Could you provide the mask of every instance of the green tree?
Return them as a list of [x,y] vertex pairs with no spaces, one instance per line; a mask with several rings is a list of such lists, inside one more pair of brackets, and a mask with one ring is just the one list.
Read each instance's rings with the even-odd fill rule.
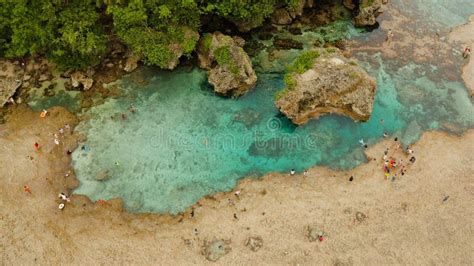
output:
[[17,57],[21,57],[29,54],[32,55],[44,51],[54,37],[55,29],[55,12],[54,7],[51,1],[31,0],[2,0],[0,7],[3,12],[0,24],[2,28],[2,32],[6,32],[11,35],[3,38],[3,48],[5,56],[10,58]]
[[197,4],[192,0],[183,0],[179,1],[169,0],[131,0],[125,5],[112,5],[108,7],[107,12],[113,16],[114,32],[136,53],[148,64],[159,66],[163,68],[168,68],[169,64],[178,57],[178,51],[183,51],[185,55],[189,55],[195,48],[197,40],[193,35],[187,34],[191,30],[197,31],[199,27],[200,13]]
[[107,37],[104,32],[103,27],[99,20],[100,16],[96,9],[94,1],[85,1],[76,0],[68,2],[68,4],[59,9],[58,21],[57,25],[56,36],[52,43],[47,56],[61,68],[84,68],[95,65],[99,63],[106,50]]

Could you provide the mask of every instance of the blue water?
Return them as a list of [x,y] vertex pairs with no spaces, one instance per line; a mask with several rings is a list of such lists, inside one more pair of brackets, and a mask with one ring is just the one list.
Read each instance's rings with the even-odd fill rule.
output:
[[[123,97],[110,98],[103,104],[91,108],[85,115],[90,118],[81,123],[76,130],[87,135],[86,150],[79,149],[73,153],[73,164],[81,185],[74,193],[89,195],[93,200],[123,197],[127,209],[136,212],[178,213],[193,204],[200,198],[213,192],[231,190],[235,185],[237,180],[246,176],[260,176],[269,172],[286,172],[293,168],[299,171],[315,165],[322,165],[338,169],[348,169],[367,161],[357,140],[362,138],[371,145],[380,139],[384,131],[397,136],[406,144],[416,141],[423,131],[438,129],[459,133],[474,126],[474,107],[458,74],[455,79],[439,78],[438,74],[447,71],[434,63],[420,65],[410,63],[394,68],[392,62],[384,61],[379,54],[373,54],[370,61],[362,64],[377,81],[378,90],[371,120],[363,123],[356,123],[345,117],[334,115],[324,116],[303,126],[295,127],[284,117],[280,115],[274,104],[274,93],[283,87],[282,75],[265,72],[258,73],[259,82],[256,88],[246,95],[237,99],[228,99],[215,95],[206,81],[206,72],[197,69],[189,70],[180,68],[172,72],[143,67],[130,76],[124,78],[117,84],[123,91]],[[135,84],[133,75],[144,75],[149,83],[145,86]],[[109,180],[99,182],[94,178],[102,171],[109,171]],[[452,20],[444,27],[449,27],[460,24],[461,19],[450,16]],[[127,111],[131,104],[138,110],[134,113]],[[393,1],[402,8],[406,1]],[[451,9],[446,9],[445,14],[451,13]],[[413,8],[412,12],[423,12]],[[459,17],[465,18],[469,12]]]

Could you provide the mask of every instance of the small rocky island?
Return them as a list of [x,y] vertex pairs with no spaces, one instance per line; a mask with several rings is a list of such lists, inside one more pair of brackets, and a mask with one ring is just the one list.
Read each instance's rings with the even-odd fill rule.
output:
[[257,77],[255,72],[252,67],[252,63],[249,57],[242,48],[245,44],[245,39],[238,37],[231,37],[215,31],[213,34],[205,33],[199,42],[198,51],[199,66],[208,70],[208,82],[214,86],[214,91],[223,95],[237,97],[243,95],[249,90],[255,87]]
[[288,117],[294,124],[301,125],[306,124],[310,118],[317,118],[325,114],[334,113],[344,115],[349,117],[356,121],[365,121],[369,119],[372,111],[376,90],[376,83],[356,61],[345,58],[338,48],[327,48],[311,50],[303,53],[294,61],[285,77],[285,89],[277,93],[276,98],[276,104],[280,111]]

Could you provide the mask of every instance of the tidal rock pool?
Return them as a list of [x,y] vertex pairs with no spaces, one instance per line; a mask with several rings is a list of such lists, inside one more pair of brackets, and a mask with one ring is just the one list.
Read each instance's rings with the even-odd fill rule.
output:
[[[205,72],[197,69],[180,68],[172,72],[143,67],[116,83],[124,93],[121,97],[109,98],[102,104],[93,107],[84,114],[87,118],[75,129],[87,136],[87,141],[73,153],[73,165],[81,185],[74,192],[87,195],[94,200],[121,197],[129,211],[140,212],[179,213],[205,195],[232,189],[240,178],[251,176],[257,177],[270,172],[286,172],[293,168],[300,171],[317,164],[337,169],[348,169],[365,162],[364,152],[358,141],[362,138],[370,145],[382,138],[384,132],[397,136],[405,145],[416,141],[424,131],[440,129],[460,133],[474,126],[474,108],[460,77],[459,65],[439,67],[435,61],[423,64],[415,62],[397,62],[397,57],[388,61],[376,53],[369,55],[362,53],[354,55],[360,58],[371,57],[363,66],[377,81],[378,88],[373,112],[369,121],[357,124],[348,118],[334,115],[328,115],[297,128],[278,112],[274,103],[274,93],[284,87],[282,74],[257,73],[259,80],[256,88],[241,98],[229,99],[215,95],[209,86]],[[447,22],[437,26],[445,30],[462,23],[474,9],[472,1],[455,1],[457,8],[452,8],[452,1],[412,1],[410,5],[402,1],[393,1],[394,8],[410,10],[409,16],[420,16],[429,13],[419,27],[428,27],[444,16]],[[448,70],[458,74],[447,79],[442,75]],[[369,42],[372,33],[357,37]],[[147,84],[135,82],[137,76],[143,77]],[[438,6],[435,10],[425,10],[429,5]],[[462,9],[462,15],[451,15]],[[470,10],[464,11],[463,5],[469,6]],[[423,8],[417,7],[423,2]]]

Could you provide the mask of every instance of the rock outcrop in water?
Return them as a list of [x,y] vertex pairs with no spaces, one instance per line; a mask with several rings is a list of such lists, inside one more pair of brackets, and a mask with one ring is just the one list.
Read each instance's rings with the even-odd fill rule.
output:
[[[359,6],[359,10],[358,8],[357,14],[354,18],[354,22],[355,26],[372,26],[377,23],[376,18],[380,13],[380,9],[382,6],[382,0],[361,0]],[[351,7],[356,6],[352,3],[355,1],[344,1],[345,6],[351,9]]]
[[71,83],[74,88],[78,88],[81,84],[84,90],[89,90],[92,86],[94,82],[95,81],[86,74],[81,71],[74,71],[71,75]]
[[243,49],[237,44],[241,43],[234,38],[218,32],[211,34],[204,34],[199,43],[198,51],[199,67],[209,70],[209,75],[208,79],[210,84],[214,85],[214,91],[223,95],[236,97],[244,94],[255,86],[257,78],[250,59]]
[[276,104],[280,111],[284,114],[296,124],[301,125],[307,123],[309,119],[318,117],[324,114],[335,113],[348,116],[356,121],[363,121],[368,120],[371,114],[376,90],[376,83],[355,61],[345,58],[339,50],[335,48],[313,50],[301,55],[293,64],[289,69],[296,69],[285,76],[286,89],[277,94],[277,99]]

